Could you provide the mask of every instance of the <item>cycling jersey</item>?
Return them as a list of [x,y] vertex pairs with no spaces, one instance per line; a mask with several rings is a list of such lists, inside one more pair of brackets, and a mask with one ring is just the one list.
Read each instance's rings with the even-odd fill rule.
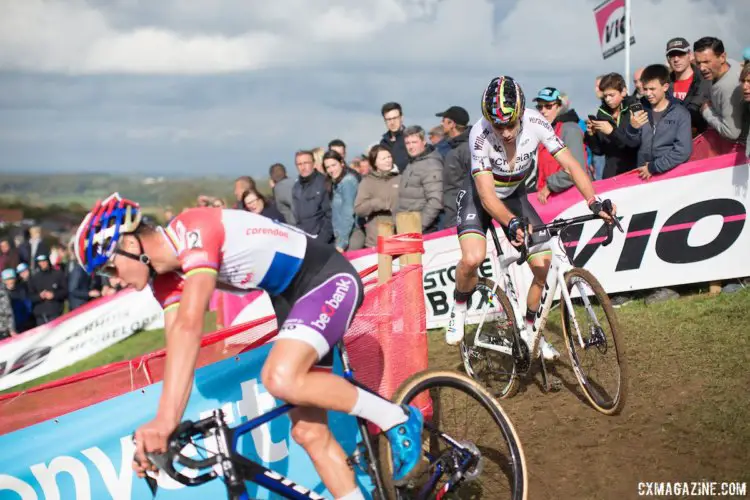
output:
[[164,230],[166,238],[178,257],[181,269],[177,276],[163,278],[161,274],[154,279],[153,287],[155,296],[166,307],[177,303],[181,294],[181,279],[196,273],[207,272],[217,274],[217,288],[228,292],[243,293],[256,287],[265,290],[271,295],[278,295],[286,289],[301,266],[308,243],[306,235],[295,229],[257,214],[245,211],[210,208],[200,208],[189,210],[175,217]]
[[566,147],[547,120],[537,110],[526,108],[521,121],[520,130],[516,139],[516,152],[515,165],[511,168],[507,159],[507,154],[502,139],[496,135],[490,123],[483,117],[473,125],[469,138],[469,144],[472,150],[471,171],[473,177],[491,172],[494,177],[495,189],[498,198],[503,199],[511,195],[531,172],[536,152],[540,143],[554,156]]
[[196,273],[205,272],[217,274],[217,289],[240,294],[255,288],[263,289],[271,296],[279,328],[277,339],[285,338],[306,342],[318,351],[319,366],[331,366],[332,358],[329,354],[332,348],[344,335],[363,299],[363,287],[359,276],[352,264],[332,246],[318,242],[299,230],[256,214],[246,211],[211,208],[195,208],[178,215],[164,230],[164,235],[177,255],[181,267],[180,271],[158,275],[153,280],[152,289],[157,301],[166,309],[178,306],[186,278]]

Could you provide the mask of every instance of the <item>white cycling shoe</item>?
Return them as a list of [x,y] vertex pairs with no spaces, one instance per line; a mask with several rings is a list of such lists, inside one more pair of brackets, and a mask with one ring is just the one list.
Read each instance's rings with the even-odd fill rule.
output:
[[540,340],[542,357],[544,357],[545,361],[555,361],[560,358],[560,354],[543,336]]
[[463,340],[464,334],[464,326],[466,314],[466,309],[458,308],[454,306],[451,310],[449,322],[445,335],[445,340],[448,345],[455,346],[459,344]]
[[[539,341],[540,345],[541,353],[545,361],[555,361],[559,359],[560,353],[542,336]],[[528,329],[521,332],[521,337],[524,342],[530,347],[531,344],[529,331]]]

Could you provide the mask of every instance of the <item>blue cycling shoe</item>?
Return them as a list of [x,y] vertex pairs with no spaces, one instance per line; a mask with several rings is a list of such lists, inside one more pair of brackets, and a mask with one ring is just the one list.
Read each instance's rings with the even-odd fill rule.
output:
[[423,416],[420,410],[413,406],[402,405],[403,410],[409,416],[407,421],[397,425],[386,431],[385,434],[390,443],[394,474],[393,479],[396,483],[405,480],[410,473],[414,472],[415,468],[420,462],[422,458],[422,442]]

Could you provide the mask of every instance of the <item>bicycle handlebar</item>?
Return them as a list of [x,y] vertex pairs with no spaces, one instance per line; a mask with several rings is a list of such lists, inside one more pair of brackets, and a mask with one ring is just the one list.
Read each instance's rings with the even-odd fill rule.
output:
[[[547,231],[551,233],[556,232],[570,226],[601,218],[598,214],[592,214],[565,219],[555,219],[551,223],[532,228],[532,234]],[[618,219],[613,216],[612,223],[605,223],[607,235],[602,245],[607,246],[613,241],[613,225],[622,233],[625,233]],[[520,266],[528,257],[528,246],[529,232],[524,230],[523,243],[516,249],[521,253],[516,262]],[[611,215],[613,206],[609,199],[603,201],[602,211]],[[492,236],[499,254],[502,253],[500,245],[493,225],[490,225]]]
[[[191,469],[197,470],[209,468],[219,463],[222,457],[218,454],[202,460],[196,460],[186,456],[181,453],[184,447],[191,442],[192,437],[204,437],[210,432],[225,424],[221,410],[217,410],[214,414],[199,421],[184,421],[178,425],[168,438],[167,451],[163,453],[146,453],[147,459],[174,480],[186,486],[195,486],[203,484],[217,477],[217,473],[213,470],[195,477],[190,477],[176,470],[174,466],[175,461]],[[153,494],[156,495],[156,480],[146,475],[146,479]]]

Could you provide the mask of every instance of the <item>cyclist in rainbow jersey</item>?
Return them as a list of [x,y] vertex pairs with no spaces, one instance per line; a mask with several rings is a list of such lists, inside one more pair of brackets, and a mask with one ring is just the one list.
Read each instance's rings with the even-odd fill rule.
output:
[[[571,178],[593,212],[611,223],[611,215],[602,211],[602,202],[596,198],[591,180],[544,117],[537,110],[525,108],[525,98],[520,86],[512,77],[502,76],[493,79],[483,93],[481,105],[483,116],[472,127],[469,138],[471,153],[471,176],[466,179],[464,187],[457,195],[457,231],[462,255],[457,267],[454,301],[446,334],[446,343],[456,346],[463,338],[467,304],[477,282],[477,270],[486,257],[486,233],[493,220],[499,221],[512,245],[522,245],[525,229],[543,224],[527,197],[524,181],[533,168],[535,153],[540,143],[547,149]],[[547,244],[550,238],[546,233],[536,233],[530,237],[527,262],[533,272],[533,280],[527,296],[526,324],[534,323],[551,258],[551,252]],[[559,358],[559,353],[542,337],[541,346],[544,357],[549,360]],[[521,332],[525,342],[530,343],[530,327]]]

